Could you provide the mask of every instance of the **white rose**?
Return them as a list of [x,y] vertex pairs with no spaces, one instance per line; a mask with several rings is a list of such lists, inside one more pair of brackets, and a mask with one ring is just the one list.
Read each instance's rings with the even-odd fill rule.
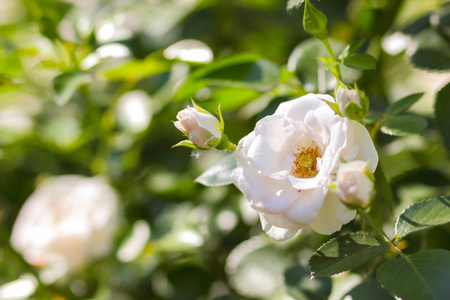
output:
[[177,114],[178,121],[175,122],[176,128],[188,136],[189,140],[199,147],[206,149],[213,148],[218,145],[222,137],[221,125],[218,119],[208,112],[194,104],[194,107],[188,107]]
[[364,161],[355,160],[347,163],[341,164],[338,169],[336,180],[336,187],[335,194],[347,205],[355,207],[364,207],[368,205],[372,194],[374,185],[373,182],[373,175],[370,170],[368,163]]
[[235,153],[238,166],[233,172],[232,179],[235,185],[242,191],[252,208],[259,212],[263,228],[273,239],[282,240],[293,237],[299,229],[309,225],[315,231],[322,234],[330,234],[340,229],[342,225],[352,220],[357,212],[346,207],[332,192],[327,191],[342,158],[347,161],[356,160],[370,161],[370,170],[374,171],[378,162],[378,156],[372,141],[365,127],[359,123],[339,116],[323,100],[334,102],[332,96],[309,94],[294,100],[282,103],[273,115],[267,116],[256,123],[255,130],[241,140]]
[[113,189],[100,177],[88,178],[75,175],[67,175],[46,179],[25,202],[16,220],[12,231],[11,242],[12,246],[23,255],[26,261],[35,267],[42,267],[41,280],[47,283],[51,283],[69,273],[81,269],[90,260],[104,256],[111,250],[113,239],[119,220],[119,207],[117,195]]

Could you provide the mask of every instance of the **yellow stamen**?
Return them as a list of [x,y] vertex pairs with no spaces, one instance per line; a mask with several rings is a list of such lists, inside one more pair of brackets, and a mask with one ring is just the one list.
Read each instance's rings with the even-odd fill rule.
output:
[[310,178],[314,177],[318,174],[317,163],[317,158],[323,156],[319,154],[319,148],[314,144],[314,146],[305,148],[306,147],[296,147],[297,153],[293,153],[296,158],[292,167],[292,173],[295,177],[300,178]]

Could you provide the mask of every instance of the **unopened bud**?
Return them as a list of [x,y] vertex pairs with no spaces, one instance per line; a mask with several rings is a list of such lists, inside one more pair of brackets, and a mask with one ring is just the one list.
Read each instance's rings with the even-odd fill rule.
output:
[[345,86],[342,85],[337,88],[336,94],[336,98],[340,111],[343,116],[348,118],[352,120],[361,120],[365,116],[367,112],[369,107],[369,103],[367,98],[363,92],[358,89],[349,89]]
[[374,177],[370,170],[369,163],[365,161],[359,161],[357,160],[341,164],[339,168],[338,168],[336,181],[333,186],[333,190],[335,193],[343,203],[351,207],[361,208],[367,206],[369,203],[373,193],[374,183],[373,184]]
[[194,107],[188,107],[177,114],[178,121],[175,122],[175,127],[186,135],[190,139],[175,146],[187,146],[186,142],[191,142],[196,145],[189,146],[194,148],[207,149],[215,148],[221,141],[222,135],[221,125],[218,119],[211,114],[194,103]]
[[327,28],[326,30],[327,23],[327,19],[325,15],[319,10],[312,5],[309,0],[305,0],[305,7],[303,19],[303,24],[305,31],[313,35],[317,38],[321,40],[325,39],[327,36]]

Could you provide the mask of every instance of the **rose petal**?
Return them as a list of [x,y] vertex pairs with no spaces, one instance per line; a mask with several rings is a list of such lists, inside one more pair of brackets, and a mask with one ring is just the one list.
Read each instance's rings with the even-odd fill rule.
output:
[[323,234],[329,235],[341,229],[342,225],[347,223],[354,219],[356,215],[356,210],[352,210],[346,207],[332,192],[328,192],[325,198],[324,204],[315,220],[309,224],[312,229],[318,233]]
[[302,190],[298,193],[299,195],[298,199],[294,203],[285,214],[287,218],[294,222],[298,223],[307,224],[315,220],[324,202],[325,195],[328,190],[324,187],[310,190]]
[[299,231],[299,230],[280,228],[277,227],[272,225],[265,219],[264,214],[260,213],[260,219],[263,230],[272,238],[277,241],[283,241],[291,238],[295,236]]

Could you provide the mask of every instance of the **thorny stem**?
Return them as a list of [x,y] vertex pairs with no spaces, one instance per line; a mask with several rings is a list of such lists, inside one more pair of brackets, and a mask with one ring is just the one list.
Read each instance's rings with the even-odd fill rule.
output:
[[[407,257],[386,234],[373,220],[369,214],[367,213],[362,209],[360,209],[359,212],[360,214],[364,219],[375,231],[380,237],[382,237],[385,242],[397,252],[400,256],[405,257]],[[396,240],[394,237],[394,241]]]

